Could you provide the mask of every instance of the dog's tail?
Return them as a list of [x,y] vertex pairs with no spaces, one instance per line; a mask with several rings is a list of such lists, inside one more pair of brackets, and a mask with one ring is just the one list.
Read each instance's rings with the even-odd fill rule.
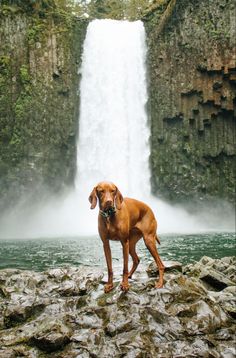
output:
[[160,246],[161,243],[159,238],[156,233],[156,240],[159,244]]

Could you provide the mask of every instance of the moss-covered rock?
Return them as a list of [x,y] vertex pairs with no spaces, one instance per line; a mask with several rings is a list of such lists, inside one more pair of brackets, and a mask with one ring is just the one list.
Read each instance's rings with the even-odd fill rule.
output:
[[36,9],[24,9],[19,0],[19,5],[10,7],[5,5],[0,6],[0,40],[1,44],[0,55],[0,145],[1,149],[0,162],[0,197],[2,206],[14,200],[23,194],[40,186],[49,187],[51,192],[60,190],[67,185],[72,185],[74,177],[76,164],[76,138],[78,118],[79,100],[78,90],[79,82],[78,70],[80,65],[83,41],[87,24],[85,20],[79,20],[69,12],[62,11],[58,6],[47,6],[45,1]]
[[206,201],[214,197],[234,202],[235,184],[235,107],[235,38],[234,14],[235,6],[233,1],[205,1],[184,0],[176,1],[163,1],[162,7],[158,6],[148,13],[144,18],[147,33],[148,49],[149,95],[149,112],[151,120],[151,153],[152,187],[154,193],[172,201]]

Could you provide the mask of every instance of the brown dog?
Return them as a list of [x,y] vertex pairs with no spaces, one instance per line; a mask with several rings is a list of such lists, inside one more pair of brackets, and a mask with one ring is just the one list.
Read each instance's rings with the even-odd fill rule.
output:
[[[119,240],[123,247],[123,256],[124,260],[123,273],[123,279],[121,285],[122,291],[128,291],[129,287],[128,278],[131,278],[137,267],[140,261],[135,250],[135,246],[139,239],[143,238],[146,245],[157,265],[159,270],[159,280],[156,284],[156,288],[161,288],[163,284],[164,266],[157,251],[156,244],[156,240],[160,243],[156,234],[157,224],[156,220],[152,211],[147,205],[134,199],[127,198],[123,198],[119,190],[113,183],[107,182],[100,182],[93,190],[89,196],[89,200],[91,204],[91,209],[96,208],[98,198],[99,202],[98,230],[102,240],[108,269],[108,282],[103,290],[107,293],[113,289],[113,281],[112,260],[109,240]],[[132,255],[133,265],[129,273],[128,271],[128,254]]]

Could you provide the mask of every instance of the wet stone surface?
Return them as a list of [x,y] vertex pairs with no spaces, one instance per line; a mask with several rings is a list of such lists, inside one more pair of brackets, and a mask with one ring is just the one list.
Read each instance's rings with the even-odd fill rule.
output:
[[[235,263],[234,257],[217,260],[204,257],[197,263],[183,267],[180,263],[166,263],[165,284],[162,289],[155,289],[154,266],[147,268],[148,275],[141,268],[135,273],[128,293],[121,292],[119,285],[120,275],[115,275],[115,289],[107,294],[103,294],[103,273],[88,267],[73,268],[75,267],[53,269],[41,273],[37,272],[8,269],[0,271],[0,358],[26,357],[31,358],[51,357],[55,358],[92,357],[125,357],[129,358],[154,357],[172,358],[193,357],[233,358],[235,354],[234,334],[235,330],[235,278],[232,268]],[[206,270],[208,275],[217,276],[217,287],[204,280]],[[219,279],[227,286],[219,285]]]

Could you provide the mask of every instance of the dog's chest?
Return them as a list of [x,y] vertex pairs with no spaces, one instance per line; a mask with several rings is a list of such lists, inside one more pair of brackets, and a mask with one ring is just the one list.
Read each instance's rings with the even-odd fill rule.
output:
[[109,240],[119,241],[120,239],[120,233],[118,227],[108,219],[106,223],[107,236]]

